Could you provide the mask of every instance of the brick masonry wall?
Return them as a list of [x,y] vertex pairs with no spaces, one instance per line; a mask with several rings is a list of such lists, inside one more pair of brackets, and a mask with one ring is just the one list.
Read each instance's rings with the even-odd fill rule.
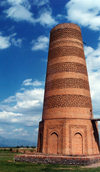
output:
[[68,95],[58,95],[47,97],[44,99],[44,108],[49,109],[47,108],[52,108],[57,107],[55,108],[60,107],[84,107],[88,108],[86,107],[91,107],[91,99],[88,97],[80,95],[72,95],[68,94],[70,95],[66,94]]
[[[49,110],[54,109],[53,113],[55,118],[58,116],[58,111],[61,107],[63,112],[66,107],[74,108],[72,107],[83,108],[84,108],[84,113],[86,112],[86,108],[90,109],[89,110],[88,116],[90,119],[90,112],[92,108],[90,94],[86,65],[83,47],[81,32],[80,28],[76,25],[72,24],[63,24],[57,26],[51,30],[50,39],[49,51],[48,58],[47,72],[45,90],[44,102],[43,113],[43,119],[48,118]],[[75,110],[73,116],[77,117],[77,114],[75,114]],[[47,111],[46,109],[48,109],[48,113]],[[83,116],[87,116],[87,114]]]
[[64,78],[60,79],[57,79],[50,81],[46,83],[46,89],[45,87],[46,91],[51,90],[57,89],[72,88],[82,88],[88,90],[89,90],[89,86],[88,81],[78,78]]
[[74,157],[62,156],[43,155],[39,154],[41,155],[37,154],[39,155],[19,155],[15,156],[15,161],[24,162],[40,163],[45,164],[57,164],[72,165],[84,165],[82,166],[87,165],[93,164],[99,162],[100,162],[100,156],[93,156],[83,157],[85,156],[81,157],[83,156],[78,157],[80,156],[76,157],[78,156]]
[[87,73],[86,66],[82,64],[78,63],[68,62],[64,62],[66,63],[59,63],[52,65],[48,66],[47,75],[47,76],[55,73],[66,72],[70,72],[81,73],[87,75]]
[[81,41],[82,41],[81,32],[75,29],[71,28],[64,28],[63,31],[63,35],[62,33],[62,29],[59,29],[53,32],[51,32],[50,41],[51,42],[52,42],[59,39],[66,38],[67,37],[68,38],[72,38],[77,39]]
[[42,122],[40,126],[38,141],[38,150],[43,153],[53,154],[78,155],[83,155],[99,154],[98,131],[96,124],[92,124],[91,119],[93,117],[92,110],[92,106],[89,86],[88,79],[86,64],[84,53],[82,38],[80,29],[77,25],[73,24],[61,24],[54,27],[51,31],[50,36],[50,40],[48,58],[47,71],[45,87],[44,103],[43,108]]
[[49,53],[48,60],[50,61],[52,59],[59,57],[66,56],[66,60],[67,58],[67,56],[76,56],[80,58],[78,59],[83,58],[84,60],[85,57],[84,56],[83,49],[79,48],[80,47],[70,46],[60,46],[62,47],[57,47],[50,50]]

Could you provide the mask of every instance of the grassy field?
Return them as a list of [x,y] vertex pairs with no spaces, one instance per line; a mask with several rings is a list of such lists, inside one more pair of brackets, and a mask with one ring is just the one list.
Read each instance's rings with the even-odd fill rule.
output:
[[100,172],[100,167],[98,168],[90,168],[86,169],[88,168],[76,167],[72,166],[56,165],[52,165],[36,164],[28,163],[18,162],[14,162],[14,155],[17,153],[12,152],[9,150],[0,150],[0,172],[71,172],[69,171],[76,172]]

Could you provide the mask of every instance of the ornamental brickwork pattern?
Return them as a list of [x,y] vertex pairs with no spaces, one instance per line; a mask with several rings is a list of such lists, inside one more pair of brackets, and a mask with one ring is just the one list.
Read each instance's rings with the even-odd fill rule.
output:
[[57,89],[72,88],[79,88],[89,90],[89,86],[88,81],[82,79],[74,78],[63,78],[65,79],[60,78],[60,79],[53,80],[49,82],[46,83],[46,89],[45,87],[46,91]]
[[48,65],[47,76],[50,75],[57,73],[64,72],[70,72],[81,73],[87,75],[87,70],[85,65],[78,63],[69,62],[65,62],[63,63],[57,63],[53,65],[48,66],[50,65]]
[[40,127],[38,141],[38,151],[48,154],[52,154],[75,155],[86,155],[99,154],[99,145],[98,130],[96,122],[94,120],[94,124],[90,121],[93,119],[92,108],[92,104],[90,94],[87,71],[84,53],[82,38],[80,28],[76,25],[67,23],[58,25],[51,30],[50,35],[50,40],[48,57],[48,61],[46,78],[44,100],[43,109],[42,122],[40,122]]
[[65,45],[69,47],[70,44],[73,48],[76,44],[76,48],[79,47],[83,49],[83,44],[80,42],[68,40],[65,39],[67,38],[63,39],[63,41],[58,41],[60,40],[55,41],[50,44],[50,50],[56,48],[56,47],[65,46],[63,45],[67,44]]
[[50,41],[51,42],[52,42],[59,39],[66,38],[72,38],[77,39],[81,41],[82,41],[81,32],[75,29],[70,28],[67,28],[63,29],[63,35],[62,33],[62,29],[59,29],[53,32],[51,32]]
[[70,95],[66,94],[68,95],[58,95],[47,97],[45,98],[44,103],[45,101],[44,106],[44,108],[47,109],[52,108],[67,107],[80,107],[85,108],[83,107],[88,108],[90,107],[91,109],[91,101],[90,97],[88,97],[81,95],[72,95],[68,94]]
[[79,48],[80,47],[69,46],[63,47],[65,46],[61,47],[58,47],[54,48],[49,51],[49,55],[48,59],[49,61],[54,58],[65,56],[66,56],[67,59],[67,56],[76,56],[80,58],[84,58],[82,59],[86,58],[84,56],[83,49]]

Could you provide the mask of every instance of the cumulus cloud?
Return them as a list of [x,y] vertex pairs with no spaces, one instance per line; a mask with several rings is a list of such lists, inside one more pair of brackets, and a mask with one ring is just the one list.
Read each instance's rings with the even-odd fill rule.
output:
[[56,22],[55,18],[52,17],[52,11],[50,10],[45,10],[42,12],[41,13],[38,19],[37,20],[41,25],[46,26],[52,26],[57,24],[57,20]]
[[6,36],[0,35],[0,49],[5,49],[11,46],[10,40],[9,36]]
[[98,115],[100,111],[100,104],[99,106],[100,98],[100,45],[98,42],[98,46],[95,50],[94,48],[89,46],[85,46],[85,54],[87,58],[87,60],[86,58],[88,72],[89,76],[89,80],[91,92],[92,100],[93,104],[93,108],[95,116],[98,117]]
[[33,14],[27,9],[23,6],[21,5],[15,5],[17,6],[13,6],[6,10],[5,13],[6,13],[8,18],[14,19],[16,21],[27,21],[33,23],[34,23],[34,21]]
[[49,2],[48,0],[41,0],[43,1],[37,0],[35,1],[31,4],[28,0],[17,0],[19,1],[15,0],[16,1],[12,0],[8,0],[5,2],[8,2],[10,6],[9,8],[4,11],[8,19],[9,18],[10,18],[17,22],[21,21],[25,21],[29,22],[33,24],[37,24],[38,23],[42,25],[42,26],[46,26],[51,27],[53,25],[57,24],[57,21],[55,19],[52,15],[52,11],[50,7],[48,8],[50,9],[43,8],[42,12],[40,14],[40,10],[39,9],[39,13],[36,18],[35,16],[34,18],[34,15],[32,11],[32,4],[36,5],[38,6],[42,6]]
[[[37,131],[35,131],[38,127],[39,121],[41,120],[43,101],[44,90],[41,86],[41,83],[43,86],[43,82],[37,80],[33,81],[31,80],[33,79],[27,79],[23,81],[21,86],[25,86],[25,88],[22,92],[21,90],[17,92],[16,93],[16,94],[7,98],[1,102],[0,103],[0,125],[2,125],[2,123],[6,123],[6,127],[3,132],[5,132],[5,136],[8,137],[11,133],[16,133],[16,137],[18,137],[18,135],[20,139],[26,135],[28,135],[28,139],[31,140],[31,139],[34,134],[34,140],[36,143],[37,137]],[[8,135],[8,130],[5,129],[10,126],[11,126],[12,126],[9,130],[9,134]],[[13,131],[12,132],[12,128],[13,126]],[[15,137],[15,134],[14,135],[13,137]]]
[[67,19],[72,22],[76,23],[83,26],[86,26],[93,30],[99,30],[100,28],[100,5],[99,0],[91,1],[93,0],[87,0],[89,1],[85,0],[84,1],[78,0],[70,0],[68,3],[67,2],[65,7],[67,11]]
[[43,82],[37,80],[33,81],[31,80],[33,79],[27,79],[23,81],[22,85],[27,86],[39,86],[43,85]]
[[22,5],[29,9],[30,9],[31,5],[30,7],[30,4],[28,0],[6,0],[4,1],[7,5],[8,2],[8,4],[13,6],[18,5]]
[[39,6],[47,5],[49,2],[49,0],[34,0],[33,4],[34,2],[34,5],[41,7]]
[[15,96],[8,97],[8,98],[3,101],[0,105],[0,108],[1,110],[15,113],[20,113],[18,114],[22,113],[20,114],[24,113],[24,114],[30,111],[31,114],[33,111],[40,110],[41,103],[42,105],[44,91],[43,88],[36,88],[32,87],[34,88],[29,89],[31,88],[27,89],[29,88],[26,89],[22,92],[17,92]]
[[18,113],[15,113],[6,111],[2,111],[1,113],[0,111],[0,121],[2,122],[6,121],[4,122],[10,123],[14,123],[18,122],[20,116],[21,118],[22,114]]
[[33,40],[32,43],[32,49],[33,51],[42,50],[46,50],[48,48],[49,38],[43,35],[40,36],[36,39],[38,40]]
[[1,31],[0,34],[0,49],[2,50],[8,48],[12,45],[17,47],[21,47],[22,43],[22,39],[20,38],[16,38],[16,33],[13,34],[8,36],[4,36]]

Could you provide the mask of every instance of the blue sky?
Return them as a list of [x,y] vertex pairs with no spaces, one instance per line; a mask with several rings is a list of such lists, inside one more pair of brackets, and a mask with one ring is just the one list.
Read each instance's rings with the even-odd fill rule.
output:
[[99,0],[83,0],[85,1],[79,0],[16,0],[1,0],[0,3],[0,82],[0,136],[7,138],[23,139],[31,141],[36,143],[37,140],[38,124],[41,119],[42,115],[42,108],[44,91],[44,87],[46,70],[46,66],[48,54],[49,34],[50,30],[56,25],[60,23],[68,23],[72,22],[79,25],[82,31],[83,41],[86,43],[84,47],[88,69],[89,78],[93,105],[94,116],[95,118],[99,117],[100,112],[100,108],[99,104],[100,100],[100,38],[100,4]]

